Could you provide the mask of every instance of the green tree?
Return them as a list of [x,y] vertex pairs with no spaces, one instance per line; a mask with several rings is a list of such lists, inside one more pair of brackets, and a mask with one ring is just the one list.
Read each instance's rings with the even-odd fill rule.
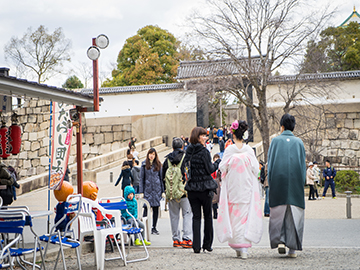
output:
[[80,79],[76,76],[74,75],[70,77],[69,77],[62,86],[64,88],[71,89],[75,89],[84,88],[84,86]]
[[302,68],[303,72],[310,73],[332,71],[339,71],[356,70],[360,69],[360,25],[355,22],[351,22],[347,26],[341,27],[329,27],[321,32],[319,42],[312,40],[308,42],[307,49]]
[[176,82],[174,78],[176,76],[178,64],[177,40],[172,34],[167,31],[156,26],[149,25],[142,28],[137,31],[137,34],[127,39],[117,58],[117,68],[112,71],[112,79],[104,82],[102,86],[105,87],[135,85],[142,85],[168,83]]
[[14,37],[7,43],[4,49],[6,61],[8,59],[14,62],[18,68],[24,69],[36,74],[38,83],[42,83],[44,82],[54,75],[62,72],[61,68],[64,62],[71,60],[69,52],[71,47],[71,41],[65,38],[61,28],[57,28],[52,34],[48,33],[48,29],[41,24],[38,29],[33,32],[30,26],[22,38]]

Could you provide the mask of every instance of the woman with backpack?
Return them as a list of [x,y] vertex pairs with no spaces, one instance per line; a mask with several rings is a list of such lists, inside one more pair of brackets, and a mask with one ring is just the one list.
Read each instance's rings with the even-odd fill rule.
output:
[[[211,174],[217,170],[219,161],[212,163],[211,156],[205,145],[207,138],[207,133],[205,129],[201,127],[196,127],[191,131],[190,144],[186,151],[185,162],[190,170],[188,183],[187,181],[185,188],[188,193],[188,197],[193,213],[193,249],[195,253],[200,253],[201,248],[210,252],[212,251],[213,235],[212,204],[213,195],[217,188],[217,184],[212,177]],[[200,234],[202,211],[204,216],[204,234],[203,243],[201,247],[201,232]]]
[[[154,148],[150,148],[147,154],[146,159],[142,164],[140,174],[139,192],[149,203],[153,211],[152,226],[151,234],[160,235],[156,227],[159,214],[160,201],[162,197],[162,193],[164,192],[164,188],[162,180],[162,167],[160,162],[156,151]],[[149,209],[146,209],[144,216],[146,216]]]

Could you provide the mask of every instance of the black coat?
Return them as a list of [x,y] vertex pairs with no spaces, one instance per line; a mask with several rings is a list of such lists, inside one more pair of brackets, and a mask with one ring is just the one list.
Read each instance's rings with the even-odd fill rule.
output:
[[202,192],[207,190],[211,191],[215,191],[217,187],[216,183],[212,177],[211,174],[217,170],[220,160],[214,163],[211,162],[211,156],[208,150],[204,146],[199,143],[195,144],[197,145],[190,144],[186,151],[185,162],[187,165],[190,161],[190,173],[191,171],[190,182],[189,180],[184,188],[188,191],[195,191]]
[[[169,160],[171,164],[176,165],[180,163],[182,158],[185,153],[182,149],[175,149],[175,150],[166,156],[163,165],[162,170],[162,175],[163,179],[162,179],[164,182],[165,178],[166,172],[168,168],[168,160]],[[183,178],[183,182],[184,184],[186,180],[185,173],[185,157],[184,160],[181,166],[181,170]]]

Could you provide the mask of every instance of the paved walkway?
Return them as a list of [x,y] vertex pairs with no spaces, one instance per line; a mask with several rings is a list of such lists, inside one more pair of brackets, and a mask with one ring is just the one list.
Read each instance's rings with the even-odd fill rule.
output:
[[[251,257],[246,261],[235,259],[235,252],[228,247],[226,243],[220,243],[214,236],[214,252],[205,254],[195,254],[190,250],[179,248],[172,248],[172,242],[168,212],[162,211],[158,224],[159,236],[151,236],[150,259],[144,262],[128,265],[129,269],[170,269],[232,269],[238,267],[249,269],[277,268],[284,269],[306,269],[310,268],[331,269],[360,269],[359,259],[360,249],[360,198],[352,198],[352,219],[346,219],[346,198],[340,198],[336,200],[327,197],[325,200],[313,201],[306,200],[304,242],[303,241],[304,252],[299,252],[299,256],[296,260],[280,257],[276,251],[269,248],[268,225],[268,218],[263,219],[264,232],[260,243],[253,246],[250,251]],[[47,210],[47,200],[48,192],[45,188],[19,196],[13,205],[27,205],[32,210]],[[114,175],[114,182],[110,183],[109,177],[110,171],[103,172],[98,174],[99,197],[119,196],[121,187],[113,187],[120,172],[120,167],[113,169]],[[34,227],[38,234],[46,233],[47,218],[36,218],[34,222]],[[82,255],[83,268],[95,270],[93,253]],[[122,268],[121,261],[106,262],[106,269],[115,269]],[[50,191],[50,209],[52,210],[57,202]],[[69,257],[68,266],[74,265],[72,269],[76,269],[74,257]],[[164,152],[159,154],[161,161],[168,152]],[[25,240],[31,242],[31,238]],[[51,224],[54,217],[52,215]]]

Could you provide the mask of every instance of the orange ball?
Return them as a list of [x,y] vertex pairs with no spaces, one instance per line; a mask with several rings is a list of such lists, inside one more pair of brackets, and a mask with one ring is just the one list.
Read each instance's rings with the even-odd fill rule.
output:
[[60,190],[54,190],[54,194],[56,199],[60,202],[62,202],[66,201],[67,197],[72,194],[73,194],[74,190],[73,186],[68,182],[64,180],[61,186]]
[[93,182],[91,181],[87,181],[83,183],[83,196],[92,200],[96,200],[98,193],[98,188],[96,184]]

